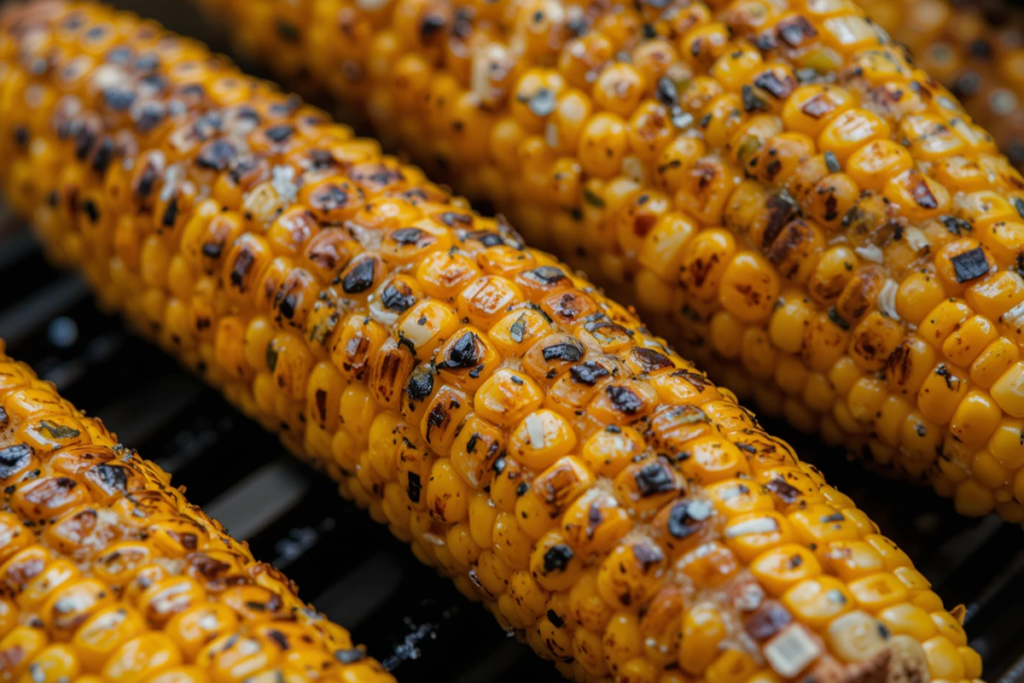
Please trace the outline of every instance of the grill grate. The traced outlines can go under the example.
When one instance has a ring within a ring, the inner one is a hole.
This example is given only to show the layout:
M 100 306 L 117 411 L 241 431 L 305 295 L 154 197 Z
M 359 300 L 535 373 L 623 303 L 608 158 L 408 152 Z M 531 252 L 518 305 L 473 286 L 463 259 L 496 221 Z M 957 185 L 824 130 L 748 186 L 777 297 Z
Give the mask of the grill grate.
M 404 683 L 458 683 L 562 680 L 551 667 L 501 632 L 488 613 L 464 599 L 449 583 L 418 563 L 404 546 L 357 509 L 341 500 L 330 483 L 292 458 L 274 440 L 158 350 L 127 332 L 116 318 L 97 312 L 82 280 L 49 268 L 26 227 L 8 217 L 0 204 L 0 332 L 12 356 L 29 363 L 76 405 L 102 418 L 124 441 L 174 474 L 175 483 L 187 486 L 189 498 L 222 521 L 236 537 L 248 540 L 255 555 L 287 571 L 317 608 L 354 631 L 354 638 L 397 673 Z M 971 643 L 985 659 L 987 680 L 993 683 L 1024 683 L 1024 545 L 1020 528 L 990 518 L 969 521 L 953 513 L 950 504 L 925 491 L 878 479 L 831 452 L 823 454 L 814 439 L 797 435 L 783 425 L 770 424 L 772 431 L 790 439 L 802 456 L 819 464 L 914 560 L 949 605 L 965 603 Z M 115 3 L 156 17 L 174 29 L 205 39 L 202 22 L 183 4 L 125 0 Z

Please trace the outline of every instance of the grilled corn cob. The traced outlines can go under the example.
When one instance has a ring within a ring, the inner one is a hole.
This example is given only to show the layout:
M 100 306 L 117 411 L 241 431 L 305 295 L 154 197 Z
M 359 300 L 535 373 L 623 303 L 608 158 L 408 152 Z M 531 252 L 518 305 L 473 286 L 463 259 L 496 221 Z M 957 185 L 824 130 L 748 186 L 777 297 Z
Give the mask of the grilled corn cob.
M 420 160 L 441 162 L 469 195 L 484 196 L 509 215 L 528 240 L 547 246 L 641 309 L 654 328 L 741 396 L 753 396 L 766 413 L 783 416 L 893 473 L 929 483 L 968 516 L 997 510 L 1007 521 L 1024 522 L 1024 366 L 1020 347 L 1024 325 L 1023 180 L 947 91 L 917 68 L 848 0 L 649 2 L 598 5 L 542 0 L 486 4 L 457 0 L 398 0 L 382 3 L 311 0 L 305 3 L 239 2 L 232 15 L 243 41 L 254 42 L 276 24 L 278 38 L 302 36 L 290 49 L 338 93 L 357 75 L 375 125 Z
M 783 442 L 766 434 L 747 411 L 646 330 L 636 318 L 549 255 L 526 247 L 505 223 L 473 214 L 467 206 L 323 115 L 232 69 L 191 43 L 94 6 L 56 2 L 11 11 L 1 20 L 3 79 L 0 119 L 12 163 L 5 179 L 9 194 L 22 197 L 52 252 L 84 269 L 105 301 L 222 389 L 230 399 L 339 481 L 340 489 L 493 614 L 576 681 L 767 683 L 793 679 L 889 681 L 972 680 L 982 673 L 960 625 L 908 559 L 867 517 Z
M 1019 169 L 1024 163 L 1024 109 L 1024 79 L 1020 66 L 1024 57 L 1024 13 L 1006 0 L 990 0 L 982 3 L 953 0 L 855 0 L 898 43 L 907 46 L 920 67 L 954 92 L 976 123 L 990 132 L 1003 152 Z M 391 53 L 395 37 L 380 38 L 376 53 L 371 49 L 368 30 L 387 27 L 394 32 L 394 16 L 378 12 L 387 2 L 339 2 L 335 0 L 300 0 L 288 3 L 259 0 L 195 0 L 217 17 L 230 16 L 230 28 L 237 50 L 251 59 L 269 61 L 277 75 L 307 92 L 326 91 L 347 106 L 346 115 L 358 119 L 371 86 L 369 57 Z M 494 20 L 504 11 L 488 9 L 485 16 L 472 1 L 457 7 L 470 20 L 479 14 Z M 404 88 L 406 79 L 420 70 L 420 64 L 405 64 L 407 75 L 395 73 L 386 88 Z M 402 124 L 379 116 L 376 121 L 394 136 Z M 464 163 L 460 154 L 444 160 L 455 168 Z M 437 2 L 439 16 L 452 11 Z M 394 141 L 407 147 L 411 139 L 405 138 Z M 476 47 L 487 43 L 476 38 Z M 459 68 L 451 70 L 459 79 Z M 331 52 L 320 52 L 329 45 Z
M 384 683 L 395 680 L 351 642 L 349 634 L 313 611 L 297 597 L 295 586 L 274 568 L 254 560 L 247 546 L 232 539 L 221 525 L 190 504 L 159 467 L 120 444 L 99 419 L 85 417 L 27 367 L 6 357 L 0 340 L 0 482 L 4 493 L 0 511 L 0 681 L 27 683 L 225 683 L 244 680 L 254 683 L 299 683 L 303 681 Z

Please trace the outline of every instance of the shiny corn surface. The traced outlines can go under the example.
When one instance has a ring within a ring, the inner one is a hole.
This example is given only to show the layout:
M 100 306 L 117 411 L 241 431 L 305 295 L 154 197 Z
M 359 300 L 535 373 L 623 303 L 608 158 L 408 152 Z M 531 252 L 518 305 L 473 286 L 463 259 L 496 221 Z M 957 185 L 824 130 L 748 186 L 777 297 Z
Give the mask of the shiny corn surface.
M 551 256 L 527 247 L 504 222 L 480 217 L 450 195 L 317 112 L 237 72 L 198 47 L 130 17 L 58 2 L 9 11 L 1 25 L 3 141 L 25 127 L 28 141 L 11 146 L 7 188 L 33 215 L 52 253 L 83 268 L 104 300 L 222 389 L 229 398 L 338 481 L 342 490 L 468 594 L 574 681 L 778 683 L 785 680 L 969 681 L 981 676 L 981 663 L 959 624 L 908 559 L 865 515 L 782 442 L 764 433 L 749 413 L 646 330 L 637 319 Z
M 450 171 L 462 191 L 491 200 L 532 243 L 549 248 L 641 311 L 651 327 L 742 397 L 753 397 L 766 414 L 780 415 L 894 474 L 929 483 L 966 515 L 996 511 L 1009 521 L 1024 522 L 1024 379 L 1023 180 L 947 90 L 918 68 L 849 0 L 738 0 L 581 4 L 543 0 L 478 3 L 467 0 L 394 0 L 377 3 L 312 0 L 304 3 L 226 2 L 241 43 L 285 55 L 281 67 L 303 63 L 337 94 L 363 100 L 378 130 L 420 162 Z
M 298 598 L 294 584 L 272 567 L 254 560 L 247 546 L 232 539 L 221 525 L 190 504 L 159 467 L 120 444 L 98 419 L 84 416 L 27 367 L 6 357 L 0 340 L 0 549 L 0 681 L 18 683 L 297 683 L 387 683 L 395 680 L 353 645 L 348 633 L 308 607 Z

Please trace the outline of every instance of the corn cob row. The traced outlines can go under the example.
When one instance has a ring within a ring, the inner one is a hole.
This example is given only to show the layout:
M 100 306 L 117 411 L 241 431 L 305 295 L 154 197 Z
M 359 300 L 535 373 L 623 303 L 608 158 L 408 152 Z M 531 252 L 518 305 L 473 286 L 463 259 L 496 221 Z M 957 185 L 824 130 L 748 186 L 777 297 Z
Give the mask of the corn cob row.
M 542 0 L 481 4 L 462 0 L 401 0 L 374 4 L 314 0 L 291 4 L 256 2 L 235 5 L 232 16 L 243 42 L 254 43 L 272 27 L 303 39 L 290 47 L 337 94 L 356 76 L 375 126 L 418 160 L 441 162 L 471 196 L 485 196 L 510 216 L 529 241 L 546 245 L 637 306 L 653 325 L 688 356 L 714 370 L 726 385 L 804 430 L 815 430 L 888 471 L 930 483 L 963 513 L 976 516 L 996 510 L 1007 520 L 1024 522 L 1024 372 L 1020 343 L 1024 316 L 1022 179 L 948 92 L 912 64 L 849 0 L 770 2 L 766 0 L 595 5 Z
M 97 7 L 57 2 L 10 11 L 3 21 L 1 122 L 11 164 L 5 186 L 31 209 L 45 242 L 65 261 L 83 267 L 103 299 L 224 390 L 229 398 L 338 480 L 341 489 L 500 620 L 576 681 L 766 683 L 788 680 L 963 681 L 981 676 L 981 664 L 959 625 L 908 559 L 869 519 L 780 441 L 764 433 L 749 413 L 646 330 L 635 317 L 547 254 L 527 248 L 505 223 L 477 216 L 459 201 L 318 113 L 227 67 L 198 47 Z
M 99 419 L 85 417 L 24 365 L 6 357 L 0 340 L 0 484 L 4 489 L 0 514 L 0 681 L 27 683 L 225 683 L 244 680 L 253 683 L 358 683 L 384 683 L 395 680 L 352 643 L 348 633 L 303 604 L 294 585 L 274 568 L 254 560 L 246 545 L 231 538 L 221 525 L 190 504 L 159 467 L 120 445 Z

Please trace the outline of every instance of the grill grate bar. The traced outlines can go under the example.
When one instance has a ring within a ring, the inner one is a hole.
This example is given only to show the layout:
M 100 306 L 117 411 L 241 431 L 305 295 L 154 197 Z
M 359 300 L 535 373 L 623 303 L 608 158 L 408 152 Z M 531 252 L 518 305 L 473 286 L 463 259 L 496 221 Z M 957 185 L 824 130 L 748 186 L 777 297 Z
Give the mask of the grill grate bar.
M 298 503 L 309 488 L 309 480 L 298 471 L 298 465 L 289 459 L 280 458 L 262 467 L 204 506 L 208 514 L 222 523 L 237 540 L 247 540 L 281 516 L 285 512 Z

